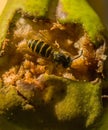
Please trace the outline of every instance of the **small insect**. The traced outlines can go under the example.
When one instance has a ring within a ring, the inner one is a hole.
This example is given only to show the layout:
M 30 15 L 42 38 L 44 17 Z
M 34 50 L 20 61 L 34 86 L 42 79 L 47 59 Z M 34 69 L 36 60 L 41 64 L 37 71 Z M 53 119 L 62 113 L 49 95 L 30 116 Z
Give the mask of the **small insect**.
M 64 52 L 57 51 L 48 44 L 43 41 L 37 40 L 29 40 L 28 43 L 29 48 L 31 48 L 33 52 L 37 53 L 38 54 L 43 57 L 48 58 L 50 57 L 52 61 L 53 61 L 59 64 L 62 64 L 63 67 L 66 68 L 70 66 L 73 60 L 74 60 L 80 57 L 81 56 L 82 56 L 83 51 L 81 50 L 80 54 L 73 58 L 70 56 L 63 53 Z

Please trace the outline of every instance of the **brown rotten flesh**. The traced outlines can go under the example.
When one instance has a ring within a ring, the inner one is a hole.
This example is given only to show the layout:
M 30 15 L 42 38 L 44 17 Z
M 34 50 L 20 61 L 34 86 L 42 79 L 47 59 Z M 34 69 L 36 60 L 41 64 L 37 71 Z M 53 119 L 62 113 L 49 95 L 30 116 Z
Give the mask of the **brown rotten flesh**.
M 9 85 L 20 86 L 32 85 L 35 87 L 43 88 L 43 86 L 40 82 L 42 79 L 42 75 L 45 74 L 51 75 L 51 74 L 66 78 L 73 80 L 89 81 L 93 81 L 99 76 L 97 75 L 102 75 L 103 64 L 103 60 L 105 59 L 104 53 L 105 47 L 105 41 L 101 39 L 102 43 L 98 46 L 100 47 L 94 47 L 96 46 L 92 43 L 80 24 L 61 24 L 57 22 L 56 23 L 48 20 L 38 20 L 34 21 L 26 17 L 22 17 L 18 19 L 17 19 L 15 23 L 11 23 L 10 26 L 7 36 L 5 40 L 2 45 L 2 49 L 3 55 L 0 57 L 5 58 L 6 56 L 8 60 L 9 61 L 4 64 L 0 66 L 1 70 L 0 72 L 2 83 L 5 86 Z M 83 51 L 81 56 L 73 61 L 69 67 L 65 68 L 61 64 L 57 64 L 49 58 L 45 58 L 34 52 L 29 48 L 27 43 L 29 39 L 32 39 L 41 40 L 48 44 L 57 51 L 62 52 L 72 57 L 73 58 L 78 55 L 81 50 Z

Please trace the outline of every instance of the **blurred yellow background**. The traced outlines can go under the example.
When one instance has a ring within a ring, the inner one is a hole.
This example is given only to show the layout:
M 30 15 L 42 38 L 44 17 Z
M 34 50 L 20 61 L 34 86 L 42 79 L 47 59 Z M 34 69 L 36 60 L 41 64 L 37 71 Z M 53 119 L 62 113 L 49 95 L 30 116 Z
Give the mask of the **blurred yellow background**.
M 4 8 L 7 1 L 8 0 L 0 0 L 0 13 L 1 15 L 2 11 Z

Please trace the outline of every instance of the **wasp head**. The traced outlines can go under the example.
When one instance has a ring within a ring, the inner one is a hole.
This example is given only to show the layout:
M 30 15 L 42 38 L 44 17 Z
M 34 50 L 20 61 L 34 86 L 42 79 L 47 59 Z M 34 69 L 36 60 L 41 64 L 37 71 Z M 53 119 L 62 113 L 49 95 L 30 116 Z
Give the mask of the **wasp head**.
M 57 64 L 62 64 L 63 67 L 66 68 L 70 66 L 71 61 L 71 57 L 59 52 L 54 52 L 53 54 L 53 58 L 54 62 L 59 63 Z

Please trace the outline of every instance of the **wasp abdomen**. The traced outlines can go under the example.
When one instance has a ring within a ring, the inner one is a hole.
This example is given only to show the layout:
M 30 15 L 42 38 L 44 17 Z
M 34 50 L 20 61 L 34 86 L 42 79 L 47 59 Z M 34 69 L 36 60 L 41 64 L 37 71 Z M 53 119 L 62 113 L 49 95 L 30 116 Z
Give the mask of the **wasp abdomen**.
M 48 44 L 42 41 L 36 40 L 29 40 L 28 43 L 29 48 L 31 48 L 33 52 L 35 52 L 40 55 L 47 58 L 51 55 L 52 49 L 52 47 Z

